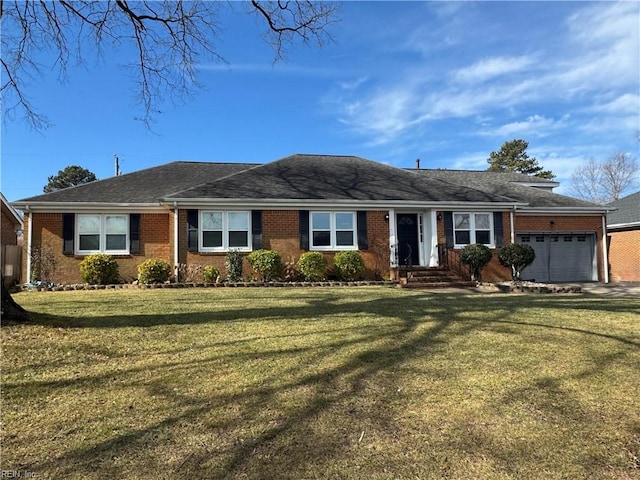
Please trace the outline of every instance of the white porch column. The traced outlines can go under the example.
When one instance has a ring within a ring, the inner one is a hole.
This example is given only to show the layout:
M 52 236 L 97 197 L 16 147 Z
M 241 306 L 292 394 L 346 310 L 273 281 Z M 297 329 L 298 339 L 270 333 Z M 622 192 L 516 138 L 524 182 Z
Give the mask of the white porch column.
M 397 243 L 396 224 L 395 209 L 390 209 L 388 213 L 389 235 L 390 257 L 390 265 L 393 267 L 397 267 Z
M 174 222 L 173 234 L 174 240 L 174 269 L 175 281 L 178 282 L 179 266 L 179 229 L 178 222 L 179 218 L 178 211 L 179 213 L 177 206 L 175 206 L 173 218 Z
M 27 218 L 27 234 L 26 257 L 26 276 L 27 278 L 23 280 L 23 283 L 31 283 L 31 274 L 32 264 L 31 260 L 32 246 L 32 233 L 33 229 L 32 224 L 32 214 L 28 211 L 24 213 Z
M 604 283 L 609 283 L 608 264 L 607 237 L 606 218 L 606 214 L 602 216 L 602 241 L 603 263 Z M 596 272 L 597 270 L 597 260 L 596 262 Z
M 438 244 L 437 227 L 437 214 L 436 210 L 431 210 L 429 219 L 430 223 L 430 229 L 429 227 L 430 237 L 428 238 L 424 237 L 429 249 L 429 253 L 428 266 L 433 267 L 439 266 Z

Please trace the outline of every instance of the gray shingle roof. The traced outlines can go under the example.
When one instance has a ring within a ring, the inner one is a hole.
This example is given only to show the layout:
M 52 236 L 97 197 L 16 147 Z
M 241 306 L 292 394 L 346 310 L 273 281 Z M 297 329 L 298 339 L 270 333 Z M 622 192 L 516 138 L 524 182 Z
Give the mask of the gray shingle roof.
M 607 216 L 607 225 L 621 225 L 636 224 L 640 225 L 640 192 L 636 192 L 611 203 L 607 206 L 617 208 L 617 210 L 610 212 Z
M 600 208 L 597 205 L 553 193 L 545 189 L 521 185 L 521 183 L 556 183 L 516 173 L 450 170 L 412 170 L 398 168 L 353 156 L 317 155 L 296 154 L 267 164 L 176 162 L 20 200 L 13 203 L 18 206 L 38 203 L 49 207 L 60 203 L 111 204 L 155 204 L 180 200 L 191 201 L 222 200 L 232 201 L 287 200 L 377 202 L 469 203 L 527 204 L 532 208 Z
M 512 202 L 513 200 L 495 192 L 470 188 L 462 189 L 455 185 L 437 178 L 426 178 L 412 172 L 353 156 L 307 155 L 297 154 L 267 164 L 261 165 L 215 181 L 168 196 L 167 199 L 279 199 L 381 201 L 468 202 Z
M 16 203 L 32 202 L 127 203 L 158 203 L 159 199 L 175 192 L 189 188 L 193 186 L 223 177 L 255 166 L 257 164 L 236 163 L 172 162 L 163 165 L 146 169 L 123 175 L 60 190 L 50 193 L 27 198 L 20 200 Z
M 450 182 L 462 188 L 470 187 L 511 198 L 518 201 L 526 203 L 533 208 L 569 208 L 573 207 L 588 208 L 599 208 L 596 204 L 554 193 L 548 190 L 534 187 L 521 185 L 521 183 L 544 183 L 555 184 L 555 182 L 519 173 L 506 172 L 469 171 L 461 170 L 416 170 L 419 174 L 427 178 L 438 179 Z

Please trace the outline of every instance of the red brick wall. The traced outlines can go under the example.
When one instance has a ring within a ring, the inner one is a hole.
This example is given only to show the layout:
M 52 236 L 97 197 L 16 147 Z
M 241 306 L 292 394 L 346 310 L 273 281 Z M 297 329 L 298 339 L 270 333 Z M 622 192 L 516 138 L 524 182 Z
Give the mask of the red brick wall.
M 299 214 L 297 210 L 262 210 L 262 221 L 263 248 L 277 251 L 280 255 L 283 262 L 296 262 L 304 251 L 300 249 L 299 230 Z M 369 249 L 361 252 L 366 266 L 366 277 L 372 279 L 381 277 L 388 278 L 389 272 L 389 245 L 388 241 L 389 231 L 388 223 L 384 218 L 388 211 L 369 211 L 367 215 L 367 222 Z M 194 264 L 215 266 L 225 275 L 225 253 L 200 253 L 187 251 L 187 233 L 186 210 L 181 210 L 179 214 L 180 262 L 190 265 Z M 331 267 L 335 252 L 323 252 Z M 244 268 L 244 275 L 249 278 L 253 274 L 245 261 Z
M 129 282 L 137 278 L 137 266 L 148 258 L 160 258 L 173 264 L 170 240 L 170 214 L 158 213 L 142 213 L 140 221 L 141 255 L 129 255 L 115 256 L 119 266 L 119 272 L 122 279 Z M 62 226 L 63 213 L 33 213 L 33 223 L 32 242 L 33 246 L 42 246 L 52 250 L 57 264 L 54 279 L 54 283 L 83 283 L 80 273 L 80 264 L 85 256 L 63 255 Z M 26 273 L 26 267 L 28 252 L 28 245 L 23 250 L 23 279 L 27 280 Z M 25 243 L 26 245 L 27 220 L 25 216 Z
M 609 232 L 609 258 L 610 280 L 614 282 L 640 281 L 640 229 L 634 230 Z
M 602 217 L 598 215 L 584 216 L 524 216 L 515 214 L 514 219 L 514 228 L 516 236 L 519 232 L 544 232 L 549 233 L 566 231 L 595 233 L 598 264 L 598 274 L 600 281 L 604 280 L 602 249 Z M 502 267 L 497 258 L 497 248 L 492 260 L 482 271 L 482 280 L 487 282 L 510 280 L 511 276 L 509 268 Z M 503 237 L 505 245 L 510 243 L 510 212 L 503 212 Z M 445 244 L 444 220 L 438 220 L 438 243 Z

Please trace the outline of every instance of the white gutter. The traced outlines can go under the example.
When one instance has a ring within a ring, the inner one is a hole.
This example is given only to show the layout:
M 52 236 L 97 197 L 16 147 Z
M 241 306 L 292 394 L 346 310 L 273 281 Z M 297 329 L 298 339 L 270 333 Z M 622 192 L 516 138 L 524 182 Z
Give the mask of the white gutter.
M 606 215 L 602 215 L 602 232 L 603 230 L 602 239 L 603 266 L 604 274 L 604 283 L 609 283 L 609 276 L 608 272 L 609 264 L 607 248 L 607 234 Z
M 518 214 L 521 216 L 542 215 L 547 214 L 571 216 L 582 216 L 586 214 L 601 215 L 605 214 L 608 210 L 604 208 L 584 207 L 552 207 L 544 208 L 540 207 L 536 208 L 525 208 L 520 209 Z
M 178 213 L 179 211 L 176 205 L 174 211 L 174 227 L 173 231 L 174 241 L 174 269 L 175 279 L 178 283 L 179 261 L 179 244 L 178 246 L 179 238 Z
M 510 202 L 433 202 L 398 200 L 381 200 L 377 201 L 352 199 L 344 200 L 331 200 L 324 199 L 320 200 L 300 199 L 252 199 L 200 198 L 198 199 L 166 199 L 167 205 L 169 201 L 172 205 L 178 203 L 182 209 L 209 207 L 230 207 L 236 209 L 254 207 L 262 209 L 299 209 L 306 207 L 321 208 L 366 209 L 389 210 L 390 208 L 423 209 L 435 208 L 441 210 L 457 209 L 467 211 L 507 210 L 517 206 L 526 206 L 526 203 Z
M 631 223 L 613 224 L 607 225 L 608 229 L 609 230 L 618 229 L 622 229 L 640 227 L 640 222 L 629 222 Z
M 33 228 L 32 225 L 32 215 L 28 211 L 25 215 L 27 219 L 27 249 L 26 272 L 26 281 L 22 283 L 31 283 L 31 257 L 32 235 Z
M 149 212 L 166 212 L 166 207 L 159 203 L 109 203 L 65 202 L 54 203 L 48 202 L 12 202 L 13 207 L 23 211 L 40 212 L 71 213 L 84 212 L 107 213 L 124 211 L 133 212 L 138 212 L 142 211 Z

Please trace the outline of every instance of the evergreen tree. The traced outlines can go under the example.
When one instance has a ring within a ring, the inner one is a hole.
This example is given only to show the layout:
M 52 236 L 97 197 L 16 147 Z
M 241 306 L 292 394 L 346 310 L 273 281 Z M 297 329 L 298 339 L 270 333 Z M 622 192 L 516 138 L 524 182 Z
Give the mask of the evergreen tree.
M 92 182 L 97 180 L 95 174 L 88 170 L 76 165 L 68 166 L 63 170 L 60 170 L 57 175 L 51 176 L 48 177 L 48 184 L 43 187 L 44 193 L 48 193 L 73 186 L 80 185 L 87 183 Z
M 550 170 L 545 170 L 538 163 L 536 158 L 530 158 L 526 152 L 529 143 L 524 140 L 520 139 L 516 139 L 504 143 L 498 152 L 491 152 L 490 156 L 487 161 L 490 165 L 487 171 L 502 172 L 516 172 L 547 179 L 553 179 L 555 176 Z

